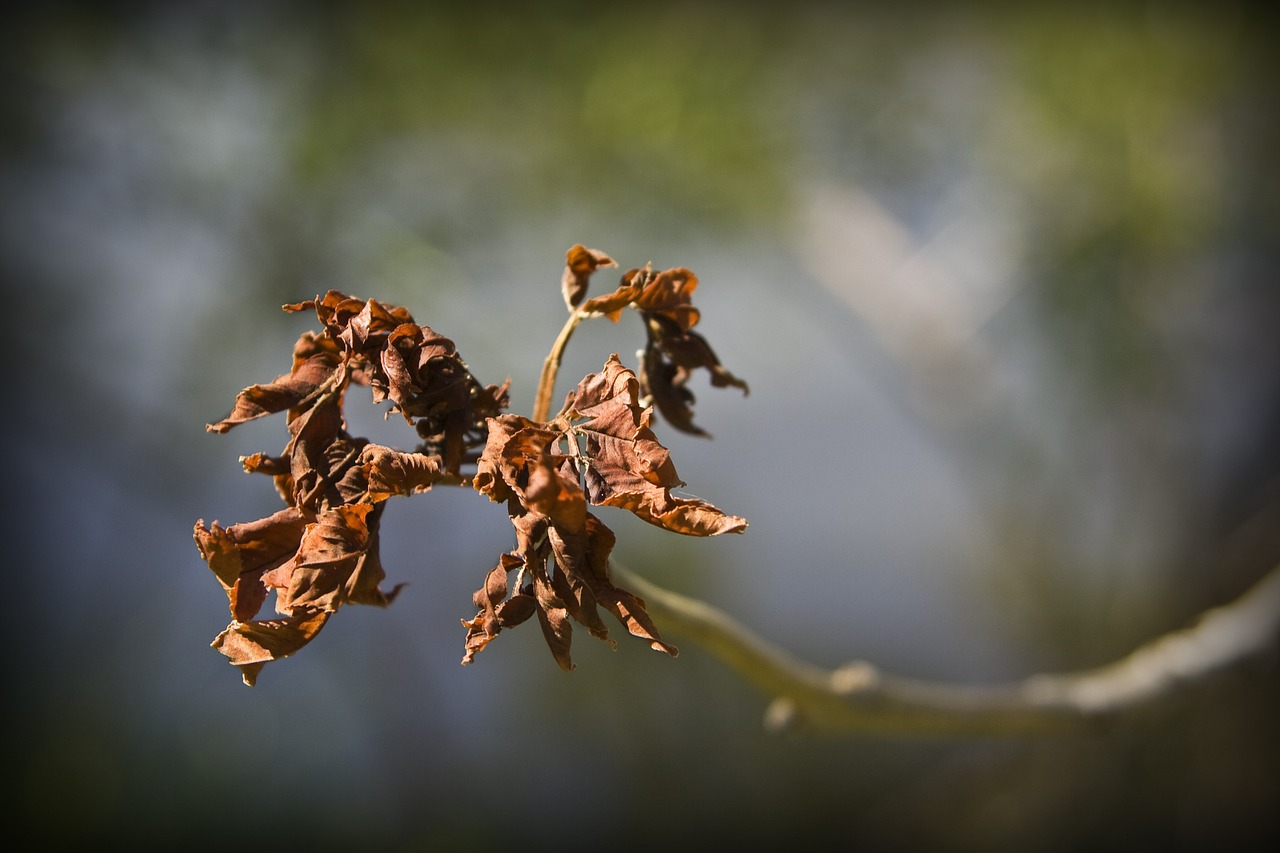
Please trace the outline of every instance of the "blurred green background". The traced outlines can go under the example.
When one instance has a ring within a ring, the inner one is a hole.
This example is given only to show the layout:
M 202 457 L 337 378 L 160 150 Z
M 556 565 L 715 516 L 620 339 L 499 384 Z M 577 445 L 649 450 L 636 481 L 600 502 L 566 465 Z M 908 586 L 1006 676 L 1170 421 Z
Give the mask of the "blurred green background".
M 1119 726 L 1049 739 L 899 739 L 770 735 L 760 724 L 767 699 L 689 642 L 675 662 L 624 639 L 616 653 L 578 631 L 575 673 L 560 673 L 533 627 L 506 633 L 465 669 L 458 666 L 471 593 L 511 540 L 504 513 L 474 493 L 446 489 L 388 506 L 382 541 L 389 583 L 410 582 L 388 611 L 347 607 L 299 657 L 268 667 L 251 691 L 207 644 L 227 621 L 225 598 L 190 541 L 194 520 L 250 521 L 279 507 L 268 481 L 242 475 L 237 456 L 284 446 L 280 418 L 209 436 L 240 388 L 285 372 L 294 339 L 315 321 L 278 307 L 334 288 L 407 306 L 418 320 L 451 337 L 483 383 L 513 379 L 513 410 L 528 414 L 541 362 L 565 316 L 558 283 L 567 247 L 584 242 L 630 266 L 690 266 L 700 277 L 701 330 L 752 395 L 693 385 L 709 442 L 658 429 L 691 493 L 752 521 L 741 538 L 682 540 L 608 512 L 621 563 L 660 584 L 710 601 L 793 653 L 825 667 L 862 657 L 901 675 L 982 683 L 1100 664 L 1237 596 L 1280 560 L 1280 306 L 1275 24 L 1249 4 L 949 4 L 539 3 L 51 3 L 10 13 L 0 38 L 0 260 L 16 384 L 5 421 L 7 618 L 6 759 L 8 832 L 33 846 L 271 843 L 315 849 L 522 849 L 832 842 L 875 849 L 1027 850 L 1264 843 L 1280 837 L 1280 682 L 1273 654 Z M 631 319 L 583 325 L 571 344 L 557 395 L 616 350 L 632 365 L 642 329 Z M 414 435 L 355 396 L 351 431 L 407 448 Z

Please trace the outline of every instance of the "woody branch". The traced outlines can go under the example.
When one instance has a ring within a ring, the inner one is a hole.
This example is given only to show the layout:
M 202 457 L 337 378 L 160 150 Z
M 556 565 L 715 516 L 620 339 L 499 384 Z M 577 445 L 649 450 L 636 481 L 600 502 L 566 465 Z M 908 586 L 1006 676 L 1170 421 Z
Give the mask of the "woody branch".
M 829 671 L 799 660 L 756 635 L 723 612 L 703 602 L 664 589 L 614 565 L 614 575 L 644 599 L 649 613 L 662 630 L 686 636 L 773 697 L 765 722 L 774 729 L 907 735 L 1010 735 L 1078 729 L 1134 712 L 1168 699 L 1211 676 L 1274 649 L 1280 629 L 1280 565 L 1233 603 L 1205 611 L 1193 626 L 1165 634 L 1107 666 L 1072 672 L 1039 674 L 1005 685 L 966 685 L 918 680 L 886 674 L 862 660 Z

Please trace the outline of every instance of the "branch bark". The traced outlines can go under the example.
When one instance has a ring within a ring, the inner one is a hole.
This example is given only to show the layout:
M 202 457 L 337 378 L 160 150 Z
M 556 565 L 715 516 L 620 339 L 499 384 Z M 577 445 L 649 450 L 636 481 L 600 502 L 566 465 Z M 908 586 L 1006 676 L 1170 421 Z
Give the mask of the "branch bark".
M 1083 671 L 1034 675 L 1014 684 L 988 686 L 948 684 L 888 675 L 860 660 L 830 671 L 798 660 L 757 636 L 724 613 L 703 602 L 666 590 L 616 566 L 612 569 L 619 582 L 643 598 L 656 625 L 699 644 L 774 698 L 765 716 L 767 726 L 777 729 L 917 735 L 1005 735 L 1068 730 L 1090 725 L 1155 704 L 1216 673 L 1274 649 L 1280 630 L 1280 565 L 1236 601 L 1204 612 L 1192 626 L 1163 635 L 1111 664 Z

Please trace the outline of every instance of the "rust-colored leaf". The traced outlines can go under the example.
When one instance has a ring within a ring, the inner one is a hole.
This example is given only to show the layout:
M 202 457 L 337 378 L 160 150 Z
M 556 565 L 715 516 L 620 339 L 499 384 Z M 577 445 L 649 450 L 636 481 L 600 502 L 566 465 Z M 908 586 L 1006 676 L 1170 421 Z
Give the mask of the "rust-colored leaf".
M 223 528 L 216 521 L 207 529 L 202 519 L 196 524 L 194 534 L 197 548 L 227 593 L 233 620 L 251 620 L 265 601 L 267 590 L 262 581 L 263 575 L 290 560 L 296 552 L 304 530 L 310 519 L 310 515 L 290 507 L 258 521 Z
M 503 501 L 513 494 L 526 511 L 551 519 L 568 529 L 581 529 L 586 510 L 586 503 L 575 472 L 563 452 L 557 452 L 555 446 L 562 434 L 517 415 L 508 414 L 491 420 L 488 443 L 478 463 L 474 482 L 475 488 L 495 501 Z
M 586 376 L 571 399 L 567 417 L 586 419 L 572 428 L 574 433 L 586 436 L 586 461 L 583 473 L 590 504 L 625 508 L 649 523 L 686 535 L 707 536 L 746 530 L 746 519 L 727 515 L 704 500 L 677 498 L 670 491 L 686 484 L 677 475 L 666 448 L 661 445 L 649 425 L 649 411 L 638 404 L 638 380 L 630 370 L 621 365 L 616 354 L 611 356 L 601 373 Z
M 263 575 L 263 584 L 277 590 L 277 612 L 287 616 L 298 608 L 310 610 L 321 609 L 332 612 L 345 603 L 348 583 L 370 543 L 370 532 L 365 518 L 376 508 L 371 503 L 337 507 L 324 513 L 306 527 L 294 558 Z
M 613 292 L 586 300 L 579 307 L 579 312 L 584 314 L 606 316 L 615 323 L 619 321 L 625 308 L 632 306 L 643 290 L 643 284 L 636 280 L 631 280 L 625 275 L 620 284 Z
M 258 452 L 241 458 L 242 466 L 247 473 L 260 473 L 275 477 L 288 474 L 290 470 L 288 457 L 282 456 L 271 456 L 262 452 Z
M 417 453 L 404 453 L 381 445 L 369 444 L 362 449 L 358 462 L 358 467 L 363 476 L 368 499 L 375 502 L 382 501 L 393 496 L 405 496 L 426 492 L 443 477 L 440 457 Z
M 385 344 L 385 337 L 400 324 L 413 322 L 413 318 L 405 308 L 371 300 L 363 300 L 331 289 L 323 297 L 283 306 L 286 311 L 295 312 L 314 309 L 321 323 L 325 325 L 328 338 L 341 343 L 346 352 L 356 355 L 366 355 L 378 352 Z
M 238 393 L 232 413 L 218 423 L 206 425 L 206 429 L 211 432 L 224 433 L 239 424 L 299 406 L 327 385 L 337 386 L 341 381 L 342 361 L 336 353 L 319 350 L 298 364 L 291 373 L 280 376 L 272 383 L 251 386 Z
M 484 584 L 473 594 L 473 601 L 479 611 L 473 620 L 462 620 L 463 627 L 468 628 L 462 665 L 466 665 L 505 627 L 509 627 L 527 619 L 533 609 L 533 599 L 529 595 L 521 596 L 522 603 L 513 608 L 503 608 L 508 602 L 508 573 L 524 565 L 524 560 L 515 554 L 503 554 L 498 564 L 486 576 Z
M 544 637 L 553 656 L 560 668 L 570 672 L 574 667 L 570 654 L 572 635 L 572 626 L 567 608 L 562 600 L 557 594 L 551 581 L 541 572 L 535 572 L 533 578 L 534 593 L 537 605 L 535 613 L 541 626 Z
M 330 613 L 325 611 L 301 611 L 287 618 L 249 622 L 234 622 L 216 637 L 211 645 L 228 658 L 229 662 L 239 667 L 246 685 L 253 686 L 260 671 L 266 663 L 289 656 L 310 642 L 327 622 Z
M 707 368 L 713 387 L 736 387 L 748 394 L 748 385 L 723 368 L 716 355 L 703 337 L 695 332 L 681 329 L 678 323 L 661 315 L 646 316 L 647 344 L 642 356 L 639 378 L 642 397 L 650 398 L 669 424 L 681 431 L 697 435 L 708 435 L 691 421 L 694 396 L 686 385 L 696 369 Z
M 552 524 L 547 532 L 556 571 L 552 579 L 553 587 L 573 619 L 586 627 L 592 635 L 616 647 L 599 615 L 596 596 L 598 573 L 602 565 L 606 579 L 608 558 L 614 543 L 614 534 L 594 516 L 587 513 L 582 534 L 564 531 Z
M 700 312 L 692 304 L 691 297 L 698 285 L 698 278 L 687 268 L 674 268 L 658 272 L 647 266 L 627 271 L 615 292 L 585 301 L 580 307 L 580 312 L 607 316 L 616 322 L 625 308 L 632 307 L 638 311 L 645 323 L 647 342 L 640 367 L 640 392 L 642 399 L 653 403 L 664 418 L 676 429 L 694 435 L 707 436 L 706 432 L 692 422 L 692 408 L 695 398 L 686 385 L 697 368 L 707 368 L 713 387 L 737 387 L 747 393 L 748 385 L 725 369 L 706 340 L 692 329 L 700 320 Z
M 380 561 L 380 535 L 376 517 L 371 516 L 368 543 L 365 549 L 356 560 L 355 565 L 345 584 L 345 597 L 346 603 L 385 607 L 391 604 L 406 584 L 402 583 L 396 585 L 389 591 L 384 591 L 380 585 L 387 575 Z M 377 506 L 375 513 L 381 512 L 382 506 Z
M 566 252 L 566 266 L 562 278 L 562 292 L 567 306 L 572 310 L 581 303 L 587 291 L 590 277 L 598 268 L 616 266 L 615 262 L 604 252 L 576 244 Z
M 600 601 L 628 630 L 634 636 L 649 641 L 652 649 L 675 657 L 679 654 L 677 647 L 662 640 L 656 627 L 645 609 L 644 601 L 636 595 L 610 584 L 605 591 L 596 594 Z
M 260 521 L 224 529 L 215 522 L 210 529 L 198 522 L 195 531 L 197 546 L 228 594 L 234 620 L 212 645 L 242 668 L 246 683 L 252 684 L 263 664 L 295 652 L 313 638 L 324 625 L 328 615 L 345 603 L 388 605 L 400 587 L 386 594 L 377 586 L 385 575 L 377 556 L 377 521 L 382 505 L 363 504 L 336 508 L 313 520 L 297 508 L 288 508 Z M 270 589 L 277 592 L 276 609 L 283 619 L 254 620 Z
M 623 277 L 634 281 L 641 289 L 634 301 L 634 306 L 646 316 L 656 315 L 668 318 L 686 331 L 692 328 L 700 319 L 700 312 L 692 305 L 691 296 L 698 285 L 698 278 L 687 268 L 675 268 L 655 273 L 647 266 L 642 269 L 631 270 Z
M 617 322 L 623 308 L 633 307 L 647 315 L 660 315 L 668 318 L 687 331 L 700 320 L 700 312 L 692 305 L 691 295 L 699 283 L 696 277 L 689 269 L 677 268 L 656 272 L 650 266 L 628 270 L 622 277 L 619 287 L 612 293 L 588 300 L 581 305 L 580 311 L 608 316 Z
M 374 383 L 375 403 L 385 396 L 393 401 L 397 410 L 411 420 L 414 415 L 424 416 L 438 399 L 448 399 L 458 405 L 465 404 L 468 387 L 463 379 L 466 372 L 458 359 L 454 343 L 427 327 L 403 322 L 386 336 L 385 345 L 379 351 L 379 360 L 384 378 Z M 427 401 L 422 398 L 430 390 L 433 399 Z

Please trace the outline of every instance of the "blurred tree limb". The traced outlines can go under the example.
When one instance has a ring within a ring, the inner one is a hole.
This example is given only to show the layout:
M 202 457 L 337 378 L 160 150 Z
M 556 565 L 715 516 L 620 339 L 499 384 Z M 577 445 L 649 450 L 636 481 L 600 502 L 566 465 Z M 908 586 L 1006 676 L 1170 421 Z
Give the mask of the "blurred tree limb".
M 830 671 L 798 660 L 756 635 L 728 615 L 703 602 L 666 590 L 614 565 L 615 575 L 645 600 L 650 614 L 662 629 L 688 637 L 775 698 L 766 714 L 766 724 L 775 729 L 920 735 L 1022 734 L 1079 728 L 1152 705 L 1245 660 L 1273 649 L 1280 627 L 1280 566 L 1276 567 L 1235 602 L 1205 611 L 1192 626 L 1165 634 L 1111 664 L 1082 671 L 1034 675 L 1016 683 L 992 686 L 947 684 L 899 677 L 879 672 L 873 665 L 859 660 Z

